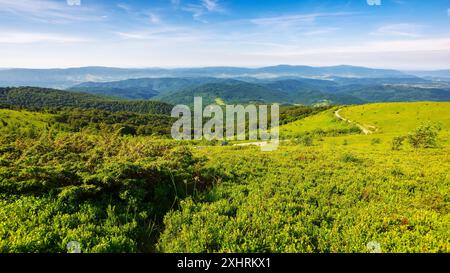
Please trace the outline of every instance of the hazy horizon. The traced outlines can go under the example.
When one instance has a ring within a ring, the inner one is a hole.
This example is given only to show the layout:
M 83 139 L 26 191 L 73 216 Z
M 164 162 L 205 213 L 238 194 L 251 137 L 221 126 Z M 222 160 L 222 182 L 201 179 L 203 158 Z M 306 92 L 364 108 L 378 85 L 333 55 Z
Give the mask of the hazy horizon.
M 169 70 L 176 69 L 193 69 L 214 68 L 218 68 L 222 67 L 227 68 L 235 68 L 256 69 L 269 67 L 286 66 L 301 66 L 319 68 L 335 67 L 344 66 L 356 67 L 372 69 L 391 70 L 396 70 L 402 72 L 431 71 L 429 72 L 437 71 L 441 71 L 450 70 L 450 66 L 446 68 L 434 69 L 400 69 L 388 67 L 376 67 L 364 66 L 348 64 L 337 64 L 333 65 L 319 66 L 300 64 L 273 64 L 275 65 L 255 66 L 246 65 L 238 66 L 225 65 L 209 66 L 144 66 L 140 67 L 128 66 L 109 66 L 95 65 L 79 66 L 57 67 L 0 67 L 0 70 L 21 69 L 39 70 L 43 70 L 62 69 L 60 70 L 69 69 L 94 68 L 102 68 L 125 69 L 165 69 Z

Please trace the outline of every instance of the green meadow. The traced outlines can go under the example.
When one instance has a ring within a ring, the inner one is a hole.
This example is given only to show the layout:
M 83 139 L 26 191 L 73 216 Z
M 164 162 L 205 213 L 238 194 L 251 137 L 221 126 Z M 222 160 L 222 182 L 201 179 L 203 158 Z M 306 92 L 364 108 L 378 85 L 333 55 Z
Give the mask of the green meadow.
M 395 134 L 407 133 L 415 128 L 422 123 L 427 122 L 434 122 L 441 125 L 444 133 L 448 132 L 450 129 L 450 103 L 446 102 L 417 102 L 415 103 L 382 103 L 362 105 L 349 107 L 342 110 L 341 114 L 351 120 L 359 123 L 370 128 L 372 126 L 379 129 L 381 133 L 390 135 Z
M 378 242 L 383 252 L 450 252 L 450 157 L 448 139 L 450 124 L 450 103 L 425 103 L 395 103 L 342 107 L 341 115 L 364 126 L 378 128 L 371 134 L 341 134 L 334 136 L 323 136 L 323 132 L 349 128 L 353 124 L 337 119 L 333 113 L 340 107 L 329 110 L 280 127 L 281 134 L 288 137 L 276 152 L 261 152 L 259 148 L 227 147 L 200 150 L 200 154 L 207 157 L 212 165 L 223 171 L 228 180 L 220 183 L 200 201 L 189 198 L 181 203 L 181 209 L 169 213 L 165 218 L 165 228 L 159 244 L 160 250 L 174 252 L 368 252 L 367 243 Z M 391 150 L 393 137 L 407 134 L 426 121 L 440 125 L 437 147 L 416 150 L 405 142 L 399 150 Z M 310 133 L 314 141 L 306 145 L 296 139 Z
M 332 109 L 319 113 L 319 114 L 307 117 L 298 121 L 296 121 L 280 127 L 280 132 L 285 134 L 289 136 L 293 136 L 297 133 L 312 131 L 320 129 L 328 130 L 333 129 L 347 129 L 351 126 L 349 124 L 342 122 L 334 116 L 334 112 L 339 108 L 332 108 Z
M 21 127 L 34 126 L 37 128 L 44 128 L 50 120 L 52 116 L 51 114 L 46 114 L 27 111 L 24 110 L 18 111 L 6 109 L 0 109 L 0 122 L 2 126 L 1 128 Z
M 386 103 L 328 108 L 280 126 L 282 140 L 277 151 L 265 152 L 255 146 L 220 145 L 216 142 L 191 142 L 175 141 L 160 135 L 132 135 L 124 133 L 123 128 L 130 119 L 121 119 L 121 130 L 113 126 L 97 126 L 92 121 L 83 127 L 66 124 L 56 118 L 61 114 L 7 110 L 0 110 L 1 133 L 0 146 L 0 252 L 65 252 L 68 241 L 79 241 L 83 252 L 341 252 L 370 252 L 370 244 L 378 244 L 382 252 L 450 252 L 450 103 L 419 102 L 415 103 Z M 370 129 L 372 133 L 365 135 L 357 125 Z M 339 119 L 334 113 L 340 109 L 340 115 L 353 123 Z M 23 134 L 30 127 L 36 128 L 34 134 Z

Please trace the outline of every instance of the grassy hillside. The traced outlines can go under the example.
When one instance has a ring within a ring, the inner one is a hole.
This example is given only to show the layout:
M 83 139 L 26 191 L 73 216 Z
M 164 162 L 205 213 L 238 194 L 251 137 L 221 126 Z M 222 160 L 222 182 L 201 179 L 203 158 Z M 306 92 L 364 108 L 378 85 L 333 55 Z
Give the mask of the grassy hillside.
M 424 122 L 435 122 L 441 124 L 444 131 L 450 130 L 450 102 L 417 102 L 413 103 L 385 103 L 369 104 L 344 108 L 341 112 L 342 115 L 351 120 L 362 124 L 366 126 L 376 126 L 382 133 L 393 134 L 400 134 L 409 132 Z
M 308 133 L 315 134 L 332 134 L 334 131 L 337 135 L 339 132 L 344 133 L 349 133 L 352 129 L 355 132 L 360 132 L 352 126 L 352 125 L 342 121 L 335 117 L 334 113 L 338 108 L 335 107 L 317 114 L 294 122 L 283 125 L 280 128 L 281 135 L 284 137 L 297 137 Z
M 159 244 L 159 251 L 175 252 L 368 252 L 367 244 L 374 241 L 380 244 L 382 252 L 449 252 L 450 208 L 450 181 L 447 171 L 450 167 L 449 149 L 422 151 L 412 154 L 409 150 L 392 153 L 389 149 L 370 151 L 340 144 L 330 149 L 321 146 L 305 147 L 301 145 L 284 144 L 276 152 L 266 153 L 255 147 L 206 149 L 198 152 L 208 157 L 210 165 L 222 170 L 223 181 L 200 201 L 187 199 L 182 202 L 180 210 L 174 210 L 165 217 L 165 228 Z
M 448 104 L 422 103 L 404 104 L 375 104 L 349 107 L 342 111 L 343 116 L 357 120 L 363 124 L 376 124 L 383 129 L 372 135 L 356 134 L 342 134 L 322 138 L 313 134 L 313 142 L 306 144 L 295 140 L 282 142 L 278 150 L 270 153 L 262 152 L 256 147 L 226 147 L 198 150 L 199 154 L 207 156 L 211 165 L 223 170 L 225 179 L 200 201 L 188 199 L 181 203 L 181 209 L 169 213 L 165 218 L 166 227 L 159 243 L 159 250 L 173 252 L 368 252 L 367 244 L 374 241 L 380 244 L 382 252 L 449 252 L 450 208 L 450 178 L 448 174 L 450 167 L 450 144 L 441 138 L 439 146 L 429 149 L 415 149 L 406 145 L 396 152 L 391 149 L 392 135 L 404 135 L 415 129 L 421 121 L 439 121 L 443 123 L 441 137 L 450 125 Z M 281 127 L 281 131 L 296 132 L 287 136 L 297 138 L 306 132 L 325 131 L 348 128 L 349 124 L 336 120 L 331 109 Z
M 23 136 L 38 135 L 45 131 L 54 131 L 77 132 L 85 130 L 96 132 L 103 130 L 107 130 L 112 134 L 143 136 L 155 135 L 169 137 L 172 124 L 176 119 L 163 115 L 142 114 L 126 112 L 110 112 L 102 110 L 92 109 L 77 109 L 51 110 L 45 113 L 35 111 L 0 109 L 0 131 L 4 134 L 16 134 Z
M 54 116 L 50 114 L 38 113 L 26 111 L 17 111 L 5 109 L 0 109 L 0 134 L 5 134 L 8 132 L 14 132 L 19 135 L 38 135 L 39 131 L 43 131 L 48 125 L 52 120 Z
M 38 128 L 43 128 L 51 119 L 53 115 L 49 114 L 40 113 L 25 111 L 26 110 L 18 111 L 6 109 L 0 109 L 0 121 L 4 127 L 10 126 L 14 124 L 20 126 L 34 125 Z
M 8 123 L 19 123 L 23 129 L 36 125 L 35 133 L 26 135 L 4 126 L 0 137 L 0 252 L 66 252 L 67 242 L 79 241 L 83 252 L 369 252 L 367 245 L 372 242 L 379 242 L 382 252 L 450 252 L 449 232 L 450 228 L 450 143 L 445 140 L 450 127 L 448 103 L 396 103 L 345 107 L 340 115 L 364 125 L 374 125 L 381 129 L 374 133 L 366 135 L 354 130 L 354 125 L 336 119 L 333 108 L 313 109 L 301 108 L 283 109 L 285 124 L 280 132 L 288 132 L 277 151 L 265 152 L 255 146 L 220 146 L 215 142 L 181 142 L 154 136 L 136 136 L 121 134 L 99 124 L 113 125 L 147 123 L 148 118 L 137 115 L 80 110 L 74 113 L 44 114 L 1 110 L 0 119 Z M 437 139 L 438 145 L 427 147 L 412 147 L 406 138 L 400 149 L 392 149 L 392 142 L 395 136 L 409 136 L 425 120 L 442 124 Z M 67 125 L 85 122 L 97 130 L 68 130 L 54 125 L 51 130 L 41 129 L 48 121 L 60 117 Z
M 370 149 L 377 149 L 381 147 L 388 150 L 395 136 L 405 136 L 420 126 L 426 124 L 436 125 L 441 128 L 439 135 L 440 143 L 443 145 L 450 143 L 450 103 L 446 102 L 413 102 L 411 103 L 381 103 L 342 107 L 337 107 L 313 116 L 294 122 L 284 125 L 280 127 L 281 136 L 289 138 L 296 137 L 301 137 L 306 134 L 322 136 L 333 136 L 325 139 L 324 145 L 332 146 L 347 143 L 356 146 L 364 147 L 369 146 Z M 361 136 L 361 130 L 355 124 L 359 124 L 373 132 L 366 136 Z M 337 118 L 334 113 L 339 108 L 341 116 L 352 121 L 352 123 L 345 122 Z M 372 141 L 381 141 L 380 145 L 372 145 Z

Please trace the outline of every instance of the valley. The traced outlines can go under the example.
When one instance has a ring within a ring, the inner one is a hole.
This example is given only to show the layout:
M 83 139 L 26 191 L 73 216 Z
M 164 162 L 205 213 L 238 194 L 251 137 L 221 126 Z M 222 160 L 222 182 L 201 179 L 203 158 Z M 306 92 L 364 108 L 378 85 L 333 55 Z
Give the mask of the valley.
M 88 67 L 64 69 L 12 69 L 0 70 L 0 87 L 13 87 L 34 86 L 100 95 L 130 100 L 156 100 L 172 104 L 191 104 L 195 96 L 202 96 L 205 102 L 213 103 L 218 99 L 228 104 L 239 103 L 272 103 L 312 105 L 361 104 L 379 102 L 424 101 L 450 101 L 450 76 L 444 71 L 421 73 L 351 66 L 341 66 L 319 67 L 280 65 L 260 68 L 222 67 L 171 69 L 150 68 L 146 69 L 130 69 L 99 67 Z

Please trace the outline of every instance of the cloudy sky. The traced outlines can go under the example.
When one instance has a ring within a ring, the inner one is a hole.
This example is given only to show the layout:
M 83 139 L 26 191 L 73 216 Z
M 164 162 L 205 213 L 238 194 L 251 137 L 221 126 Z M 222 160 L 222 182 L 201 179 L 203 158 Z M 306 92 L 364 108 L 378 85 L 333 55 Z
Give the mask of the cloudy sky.
M 331 0 L 327 1 L 288 0 L 69 0 L 0 0 L 0 67 L 28 67 L 37 68 L 94 66 L 137 67 L 259 66 L 282 64 L 296 64 L 320 66 L 345 64 L 402 69 L 437 69 L 450 68 L 450 0 L 382 0 L 380 5 L 368 5 L 381 0 Z

